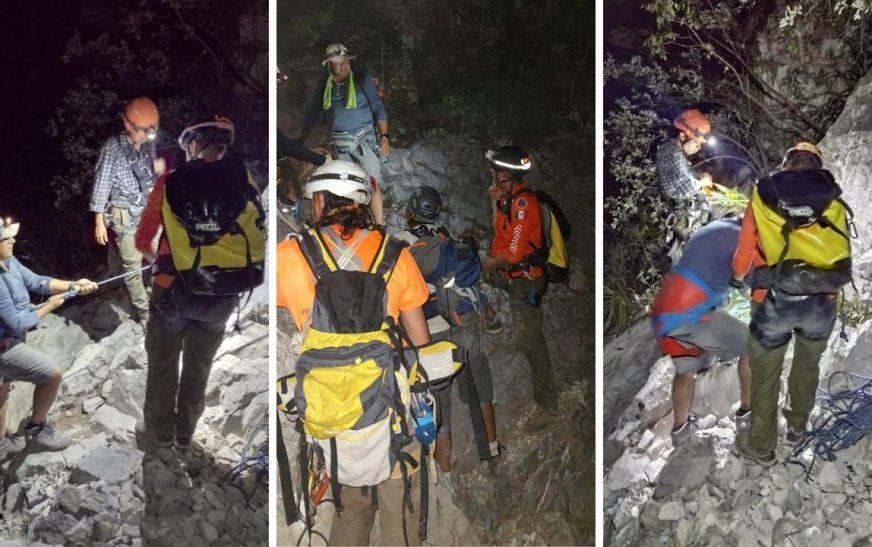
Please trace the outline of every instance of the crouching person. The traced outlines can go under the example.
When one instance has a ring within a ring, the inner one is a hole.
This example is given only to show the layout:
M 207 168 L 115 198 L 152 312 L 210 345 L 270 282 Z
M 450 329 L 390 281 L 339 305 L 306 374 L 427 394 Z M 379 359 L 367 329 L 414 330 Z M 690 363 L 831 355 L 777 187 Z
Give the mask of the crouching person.
M 97 289 L 97 284 L 87 279 L 75 281 L 62 280 L 36 274 L 20 263 L 13 255 L 19 224 L 0 220 L 0 276 L 3 280 L 0 284 L 0 379 L 0 461 L 23 449 L 21 437 L 6 437 L 6 405 L 12 381 L 25 381 L 35 384 L 32 411 L 24 431 L 24 442 L 30 450 L 63 450 L 71 444 L 70 438 L 52 427 L 47 417 L 61 384 L 63 372 L 48 356 L 26 344 L 25 340 L 27 331 L 36 326 L 41 319 L 64 304 L 68 290 L 78 294 L 87 294 Z M 29 291 L 52 296 L 43 305 L 35 307 L 30 303 Z
M 714 425 L 713 416 L 698 418 L 690 414 L 696 374 L 710 367 L 716 357 L 730 359 L 739 358 L 740 407 L 736 414 L 737 430 L 744 431 L 750 427 L 750 372 L 747 353 L 749 331 L 747 326 L 721 308 L 732 278 L 732 257 L 738 244 L 740 225 L 735 219 L 723 219 L 705 226 L 691 237 L 678 263 L 666 277 L 651 307 L 652 325 L 664 354 L 671 356 L 675 367 L 675 376 L 672 389 L 673 417 L 672 441 L 674 446 L 691 437 L 696 430 L 705 429 Z

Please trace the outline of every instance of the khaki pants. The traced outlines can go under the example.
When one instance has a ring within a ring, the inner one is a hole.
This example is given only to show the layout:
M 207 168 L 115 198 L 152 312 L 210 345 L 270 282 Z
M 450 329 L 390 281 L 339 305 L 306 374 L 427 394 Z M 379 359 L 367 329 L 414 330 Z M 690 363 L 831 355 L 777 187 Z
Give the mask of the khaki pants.
M 371 494 L 368 490 L 364 496 L 363 489 L 345 486 L 341 490 L 341 499 L 345 509 L 340 513 L 334 513 L 330 535 L 329 545 L 368 546 L 374 517 Z M 404 486 L 401 478 L 387 480 L 377 486 L 379 519 L 380 525 L 380 545 L 386 546 L 407 545 L 403 534 L 403 500 Z M 418 538 L 418 523 L 420 507 L 420 473 L 416 472 L 411 475 L 411 497 L 414 513 L 405 510 L 406 533 L 410 547 L 423 545 Z
M 790 408 L 782 411 L 790 429 L 799 432 L 805 431 L 810 413 L 813 407 L 816 389 L 819 383 L 819 364 L 821 356 L 825 350 L 836 318 L 835 299 L 826 295 L 816 295 L 805 297 L 794 297 L 786 296 L 776 299 L 769 297 L 761 304 L 752 306 L 751 327 L 752 334 L 749 338 L 749 355 L 752 374 L 751 389 L 752 422 L 749 441 L 751 449 L 761 454 L 768 454 L 777 446 L 777 414 L 783 361 L 790 339 L 794 339 L 794 356 L 788 380 L 788 397 Z
M 136 247 L 135 242 L 136 224 L 139 220 L 133 218 L 128 209 L 115 207 L 111 213 L 111 219 L 112 229 L 117 237 L 117 256 L 111 258 L 115 263 L 113 269 L 120 267 L 123 272 L 130 272 L 142 268 L 142 255 Z M 124 278 L 125 286 L 131 302 L 138 318 L 147 317 L 149 305 L 148 295 L 143 282 L 142 274 L 139 272 Z
M 488 281 L 495 287 L 506 290 L 512 298 L 510 300 L 517 345 L 531 366 L 534 401 L 540 406 L 547 409 L 553 409 L 557 407 L 556 390 L 553 378 L 550 356 L 542 329 L 543 318 L 541 309 L 524 303 L 534 300 L 538 302 L 545 289 L 546 284 L 544 277 L 530 279 L 523 277 L 512 279 L 504 279 L 496 269 Z

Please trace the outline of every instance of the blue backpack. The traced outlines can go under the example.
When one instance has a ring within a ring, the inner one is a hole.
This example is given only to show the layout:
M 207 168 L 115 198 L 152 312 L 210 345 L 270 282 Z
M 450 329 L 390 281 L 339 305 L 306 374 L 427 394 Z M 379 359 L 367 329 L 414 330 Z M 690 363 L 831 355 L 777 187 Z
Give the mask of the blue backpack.
M 459 318 L 474 311 L 479 311 L 486 302 L 486 295 L 476 286 L 481 277 L 482 265 L 476 248 L 470 241 L 454 241 L 446 229 L 421 224 L 409 231 L 418 238 L 409 248 L 426 282 L 436 287 L 436 291 L 424 306 L 425 316 L 429 319 L 441 314 L 453 326 L 465 326 Z

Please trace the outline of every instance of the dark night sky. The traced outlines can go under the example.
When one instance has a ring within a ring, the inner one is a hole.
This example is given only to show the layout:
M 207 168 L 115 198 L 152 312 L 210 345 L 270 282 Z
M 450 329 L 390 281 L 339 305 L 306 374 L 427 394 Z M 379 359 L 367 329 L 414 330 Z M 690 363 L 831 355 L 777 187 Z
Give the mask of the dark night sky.
M 78 16 L 75 2 L 11 2 L 6 4 L 0 36 L 0 69 L 4 83 L 0 88 L 3 107 L 7 120 L 4 124 L 4 165 L 1 181 L 3 192 L 20 190 L 24 184 L 31 188 L 45 186 L 51 175 L 62 169 L 59 142 L 51 140 L 46 133 L 47 122 L 67 87 L 70 76 L 60 58 L 77 25 Z

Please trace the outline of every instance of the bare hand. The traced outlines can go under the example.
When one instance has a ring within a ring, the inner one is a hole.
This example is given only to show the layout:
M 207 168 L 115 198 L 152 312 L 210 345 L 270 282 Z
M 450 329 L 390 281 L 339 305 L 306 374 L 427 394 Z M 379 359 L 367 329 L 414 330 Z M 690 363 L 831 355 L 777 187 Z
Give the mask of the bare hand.
M 713 181 L 711 177 L 708 173 L 705 173 L 699 177 L 699 180 L 701 188 L 709 188 L 713 186 Z
M 98 221 L 95 228 L 95 238 L 96 242 L 100 245 L 106 245 L 108 242 L 108 235 L 107 230 L 104 224 Z
M 379 146 L 380 148 L 380 154 L 382 158 L 387 158 L 390 154 L 391 148 L 388 139 L 385 138 L 380 140 Z
M 156 158 L 153 163 L 154 171 L 155 175 L 159 177 L 159 176 L 163 175 L 166 171 L 166 162 L 164 158 Z
M 488 187 L 488 192 L 492 203 L 496 203 L 499 199 L 501 197 L 501 193 L 498 185 L 494 184 Z
M 73 283 L 73 289 L 78 291 L 78 293 L 83 295 L 91 293 L 98 289 L 98 284 L 90 280 L 84 278 L 78 280 Z
M 64 303 L 66 298 L 64 293 L 59 293 L 52 296 L 48 298 L 46 305 L 50 310 L 58 309 Z

